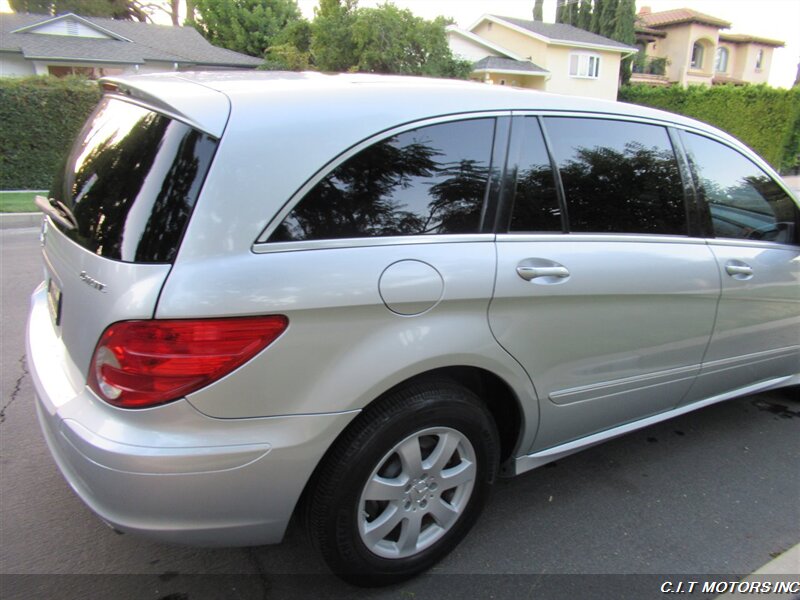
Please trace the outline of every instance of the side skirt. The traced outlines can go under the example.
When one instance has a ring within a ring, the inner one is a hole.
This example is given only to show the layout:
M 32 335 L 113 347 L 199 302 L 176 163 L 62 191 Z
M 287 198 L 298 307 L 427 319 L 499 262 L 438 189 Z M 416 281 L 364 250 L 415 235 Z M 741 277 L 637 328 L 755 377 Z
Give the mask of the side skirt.
M 780 377 L 753 384 L 711 397 L 607 430 L 527 455 L 518 457 L 510 460 L 503 466 L 501 473 L 505 476 L 514 476 L 536 468 L 584 449 L 631 432 L 687 413 L 726 400 L 772 389 L 800 384 L 800 374 Z

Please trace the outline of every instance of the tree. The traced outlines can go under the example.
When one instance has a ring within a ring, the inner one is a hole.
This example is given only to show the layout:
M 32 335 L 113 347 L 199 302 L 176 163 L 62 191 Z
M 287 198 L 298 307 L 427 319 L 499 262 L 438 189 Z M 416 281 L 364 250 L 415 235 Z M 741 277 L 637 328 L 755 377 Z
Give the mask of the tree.
M 604 0 L 594 0 L 594 6 L 592 12 L 591 23 L 589 31 L 593 33 L 600 34 L 600 17 L 602 13 L 605 2 Z
M 556 0 L 556 4 L 555 23 L 563 23 L 566 0 Z
M 268 48 L 274 44 L 279 34 L 290 24 L 300 19 L 300 12 L 295 0 L 195 0 L 196 16 L 195 26 L 205 38 L 215 45 L 261 58 Z
M 533 12 L 533 17 L 534 21 L 543 22 L 543 6 L 544 0 L 535 0 Z
M 273 45 L 269 47 L 265 56 L 265 63 L 258 68 L 268 70 L 285 70 L 298 71 L 309 70 L 313 63 L 310 50 L 312 35 L 311 24 L 303 18 L 291 23 L 275 37 Z
M 136 0 L 9 0 L 9 6 L 16 12 L 24 12 L 54 15 L 65 13 L 73 13 L 83 16 L 112 18 L 116 19 L 146 21 L 149 16 L 142 3 Z
M 316 67 L 323 71 L 345 71 L 353 67 L 358 62 L 355 42 L 352 31 L 356 18 L 357 0 L 320 0 L 319 5 L 315 10 L 315 17 L 311 27 L 311 36 L 310 51 Z
M 615 40 L 630 46 L 634 45 L 636 41 L 635 30 L 635 21 L 636 15 L 635 0 L 619 0 L 617 7 L 615 18 L 615 29 L 610 37 Z M 620 71 L 620 78 L 623 85 L 629 82 L 631 74 L 631 67 L 634 57 L 628 57 L 622 60 Z
M 358 9 L 352 32 L 358 61 L 355 66 L 357 71 L 464 78 L 472 71 L 469 61 L 461 61 L 454 58 L 447 42 L 445 31 L 448 21 L 441 17 L 428 21 L 413 14 L 410 10 L 402 9 L 388 3 L 375 8 Z
M 592 0 L 581 0 L 580 5 L 578 19 L 576 26 L 587 31 L 591 31 L 591 25 L 593 13 L 592 10 Z
M 615 23 L 618 0 L 603 0 L 602 9 L 599 20 L 599 34 L 606 37 L 612 37 L 615 27 Z
M 579 7 L 578 0 L 567 0 L 562 13 L 563 17 L 563 23 L 575 26 L 578 21 L 578 15 Z

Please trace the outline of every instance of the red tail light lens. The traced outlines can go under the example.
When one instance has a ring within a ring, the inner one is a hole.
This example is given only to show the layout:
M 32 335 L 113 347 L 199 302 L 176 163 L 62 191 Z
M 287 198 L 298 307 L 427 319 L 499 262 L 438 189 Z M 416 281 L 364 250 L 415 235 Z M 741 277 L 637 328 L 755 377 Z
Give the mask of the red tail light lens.
M 87 384 L 99 397 L 113 405 L 126 408 L 144 408 L 172 401 L 197 390 L 221 378 L 249 360 L 280 336 L 289 324 L 286 316 L 273 316 L 192 320 L 148 320 L 119 322 L 108 327 L 101 336 L 92 358 Z

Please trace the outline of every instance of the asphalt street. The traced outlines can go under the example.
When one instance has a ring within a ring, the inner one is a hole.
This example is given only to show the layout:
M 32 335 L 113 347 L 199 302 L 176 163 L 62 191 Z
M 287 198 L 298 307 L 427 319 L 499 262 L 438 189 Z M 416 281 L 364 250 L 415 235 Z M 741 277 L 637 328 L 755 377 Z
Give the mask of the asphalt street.
M 2 412 L 0 416 L 0 598 L 157 598 L 165 600 L 220 598 L 579 598 L 659 598 L 665 580 L 732 579 L 750 573 L 800 541 L 800 399 L 780 390 L 722 403 L 619 438 L 514 479 L 501 481 L 477 526 L 457 550 L 429 574 L 390 589 L 362 591 L 329 577 L 298 525 L 292 524 L 282 545 L 244 549 L 201 549 L 162 545 L 134 537 L 117 535 L 97 519 L 72 492 L 52 461 L 36 422 L 31 383 L 24 364 L 24 328 L 29 295 L 40 279 L 37 231 L 13 229 L 0 231 Z M 187 504 L 203 499 L 186 497 Z

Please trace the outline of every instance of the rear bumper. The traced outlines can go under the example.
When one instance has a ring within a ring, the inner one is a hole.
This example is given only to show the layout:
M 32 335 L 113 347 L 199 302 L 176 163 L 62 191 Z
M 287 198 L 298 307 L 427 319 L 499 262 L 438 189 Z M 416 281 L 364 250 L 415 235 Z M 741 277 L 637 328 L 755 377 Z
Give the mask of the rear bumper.
M 183 399 L 151 410 L 121 410 L 101 402 L 88 388 L 75 389 L 65 367 L 67 356 L 50 319 L 42 286 L 34 292 L 27 332 L 27 361 L 37 397 L 37 413 L 47 443 L 65 479 L 85 503 L 106 522 L 120 531 L 136 533 L 164 541 L 186 544 L 228 546 L 279 543 L 308 478 L 331 443 L 357 412 L 248 419 L 214 419 L 201 414 Z

